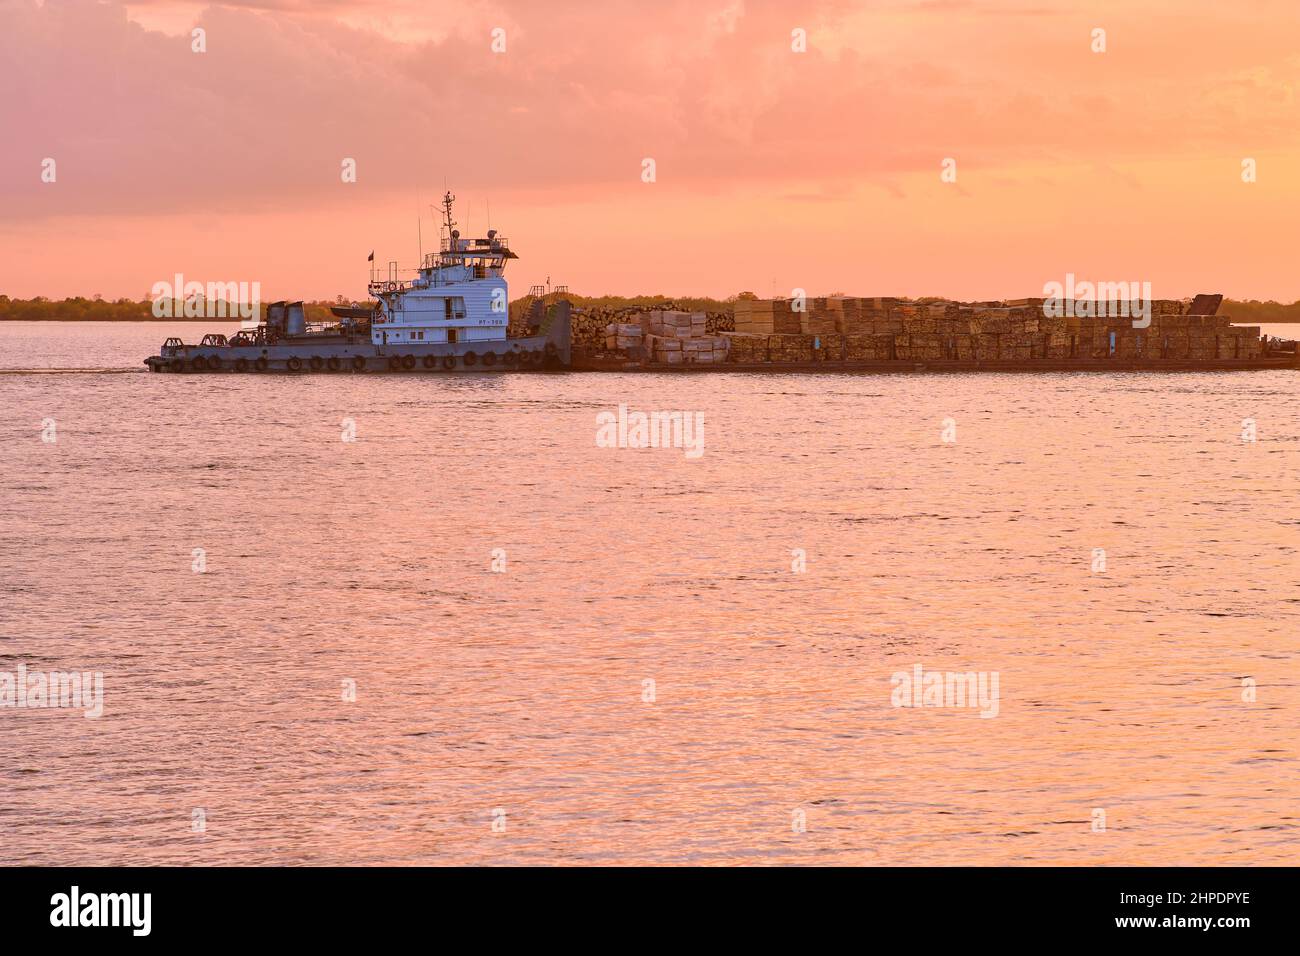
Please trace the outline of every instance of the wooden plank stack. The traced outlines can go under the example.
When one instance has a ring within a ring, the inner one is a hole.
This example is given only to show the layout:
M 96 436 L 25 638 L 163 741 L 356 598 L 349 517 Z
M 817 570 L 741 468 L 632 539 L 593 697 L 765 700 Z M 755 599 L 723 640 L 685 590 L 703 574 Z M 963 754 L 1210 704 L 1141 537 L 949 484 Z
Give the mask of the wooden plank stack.
M 829 298 L 814 298 L 805 301 L 805 311 L 800 313 L 800 331 L 804 334 L 827 334 L 841 331 L 841 319 L 843 312 L 843 297 L 833 297 Z
M 608 350 L 626 350 L 633 347 L 641 347 L 644 343 L 644 331 L 641 323 L 611 323 L 606 326 L 605 333 L 605 345 Z
M 735 331 L 764 334 L 796 334 L 801 332 L 801 313 L 793 310 L 793 300 L 777 299 L 773 300 L 739 299 L 735 302 L 734 317 Z
M 642 325 L 646 333 L 662 337 L 673 337 L 684 339 L 707 335 L 707 315 L 703 312 L 690 312 L 671 310 L 652 310 L 642 314 L 641 319 Z
M 708 317 L 706 313 L 671 310 L 652 310 L 642 314 L 642 323 L 651 360 L 668 364 L 715 364 L 725 362 L 729 351 L 729 341 L 725 336 L 708 334 Z
M 646 339 L 652 361 L 668 364 L 717 364 L 727 361 L 731 343 L 727 335 L 680 338 L 676 336 L 663 336 L 649 335 Z
M 1025 298 L 999 302 L 911 301 L 897 298 L 832 296 L 807 300 L 807 312 L 792 312 L 790 300 L 738 299 L 729 357 L 732 362 L 800 362 L 822 360 L 877 361 L 997 360 L 1031 363 L 1036 360 L 1106 358 L 1190 361 L 1260 357 L 1263 348 L 1258 327 L 1233 328 L 1227 316 L 1191 314 L 1187 301 L 1157 300 L 1150 303 L 1151 325 L 1141 330 L 1132 326 L 1138 311 L 1129 304 L 1129 316 L 1095 317 L 1073 315 L 1075 303 L 1063 302 L 1063 315 L 1048 314 L 1043 298 Z M 1196 299 L 1217 308 L 1216 296 L 1203 296 Z
M 729 342 L 729 360 L 736 363 L 745 364 L 765 363 L 769 361 L 768 344 L 769 335 L 744 332 L 725 332 L 721 334 Z

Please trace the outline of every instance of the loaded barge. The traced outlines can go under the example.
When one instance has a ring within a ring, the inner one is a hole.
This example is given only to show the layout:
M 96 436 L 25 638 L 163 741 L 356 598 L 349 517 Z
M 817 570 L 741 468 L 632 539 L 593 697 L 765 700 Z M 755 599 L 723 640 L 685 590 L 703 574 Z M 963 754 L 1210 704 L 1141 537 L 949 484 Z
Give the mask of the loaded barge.
M 516 255 L 494 229 L 478 240 L 462 238 L 452 217 L 453 195 L 443 198 L 443 229 L 439 251 L 423 257 L 413 279 L 400 281 L 393 261 L 385 278 L 371 271 L 368 306 L 332 307 L 334 322 L 309 323 L 303 302 L 271 302 L 264 320 L 252 320 L 233 335 L 209 334 L 195 347 L 173 337 L 144 362 L 153 372 L 503 372 L 530 371 L 705 372 L 1166 371 L 1253 370 L 1298 367 L 1295 343 L 1261 340 L 1259 327 L 1236 327 L 1218 312 L 1222 295 L 1197 295 L 1192 301 L 1164 300 L 1123 303 L 1122 318 L 1093 317 L 1097 303 L 1036 299 L 973 303 L 841 296 L 764 300 L 742 293 L 730 312 L 709 314 L 668 309 L 636 309 L 612 313 L 574 308 L 562 292 L 535 286 L 512 318 L 504 269 Z
M 846 371 L 879 372 L 988 371 L 1253 370 L 1297 367 L 1296 343 L 1262 338 L 1257 326 L 1235 326 L 1219 311 L 1222 295 L 1198 295 L 1194 299 L 1121 302 L 1024 299 L 1001 302 L 964 302 L 846 297 L 762 300 L 742 294 L 731 313 L 693 313 L 669 309 L 574 317 L 574 369 L 612 371 Z

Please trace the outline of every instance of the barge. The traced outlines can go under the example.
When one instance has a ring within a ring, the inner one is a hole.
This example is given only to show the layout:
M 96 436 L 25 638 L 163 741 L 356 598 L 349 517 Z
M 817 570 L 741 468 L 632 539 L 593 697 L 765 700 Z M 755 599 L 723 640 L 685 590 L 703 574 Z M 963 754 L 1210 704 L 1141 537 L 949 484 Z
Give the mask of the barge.
M 686 312 L 673 308 L 575 316 L 573 368 L 592 371 L 903 372 L 1217 371 L 1297 368 L 1296 343 L 1261 337 L 1259 326 L 1235 326 L 1219 312 L 1223 296 L 1203 293 L 1190 300 L 1086 301 L 1031 299 L 991 302 L 834 297 L 764 300 L 741 295 L 731 313 Z
M 479 239 L 463 239 L 452 216 L 453 195 L 443 198 L 443 229 L 439 251 L 423 257 L 413 280 L 399 281 L 396 261 L 382 277 L 371 268 L 368 306 L 332 307 L 333 321 L 310 323 L 303 302 L 275 302 L 231 336 L 208 334 L 195 346 L 170 337 L 145 363 L 152 372 L 427 372 L 603 371 L 612 372 L 1009 372 L 1224 371 L 1298 368 L 1296 344 L 1261 341 L 1259 327 L 1235 327 L 1219 311 L 1223 296 L 1202 294 L 1189 301 L 1123 302 L 1122 319 L 1097 313 L 1088 301 L 1024 299 L 994 303 L 843 297 L 762 300 L 742 293 L 729 313 L 684 312 L 676 309 L 576 310 L 561 290 L 535 286 L 512 321 L 504 268 L 517 256 L 494 229 Z M 1141 305 L 1144 322 L 1130 319 Z
M 942 359 L 921 361 L 832 359 L 808 361 L 729 362 L 712 364 L 673 364 L 614 356 L 579 348 L 574 350 L 570 368 L 575 371 L 680 373 L 689 374 L 722 372 L 883 373 L 1067 372 L 1161 371 L 1168 372 L 1213 371 L 1249 371 L 1287 369 L 1300 369 L 1300 362 L 1294 354 L 1267 355 L 1249 359 L 1229 359 L 1181 360 L 1090 359 L 984 360 Z

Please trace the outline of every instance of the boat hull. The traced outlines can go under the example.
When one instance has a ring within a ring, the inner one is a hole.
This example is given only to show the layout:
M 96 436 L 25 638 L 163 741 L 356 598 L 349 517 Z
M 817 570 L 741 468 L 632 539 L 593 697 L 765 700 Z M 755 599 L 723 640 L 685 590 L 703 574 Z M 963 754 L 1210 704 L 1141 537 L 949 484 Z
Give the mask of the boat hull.
M 311 335 L 287 336 L 270 344 L 232 345 L 166 346 L 157 354 L 143 361 L 152 372 L 313 373 L 486 373 L 552 371 L 567 369 L 571 363 L 569 303 L 559 302 L 549 310 L 537 335 L 499 340 L 455 343 L 421 343 L 374 345 L 366 335 Z

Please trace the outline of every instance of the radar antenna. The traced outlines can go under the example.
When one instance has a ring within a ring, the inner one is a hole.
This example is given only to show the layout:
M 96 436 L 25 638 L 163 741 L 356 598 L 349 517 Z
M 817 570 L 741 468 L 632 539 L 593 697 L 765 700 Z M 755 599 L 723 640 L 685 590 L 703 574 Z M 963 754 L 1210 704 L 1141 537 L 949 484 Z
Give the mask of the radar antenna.
M 444 208 L 445 227 L 449 238 L 451 237 L 456 223 L 452 217 L 452 208 L 455 198 L 448 190 L 443 197 L 442 204 Z

